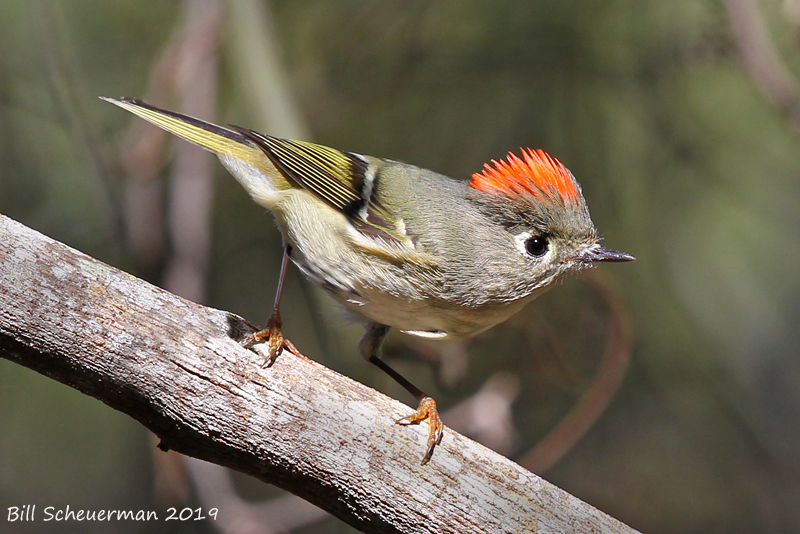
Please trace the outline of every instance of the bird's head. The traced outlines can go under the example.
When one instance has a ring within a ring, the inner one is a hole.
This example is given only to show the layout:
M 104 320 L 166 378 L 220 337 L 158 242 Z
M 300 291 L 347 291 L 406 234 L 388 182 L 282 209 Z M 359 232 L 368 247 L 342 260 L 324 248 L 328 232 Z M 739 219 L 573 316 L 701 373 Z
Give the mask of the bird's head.
M 508 277 L 510 295 L 526 296 L 540 288 L 546 287 L 564 275 L 590 267 L 600 262 L 618 262 L 635 260 L 633 256 L 603 247 L 588 210 L 579 185 L 572 173 L 557 160 L 541 150 L 522 149 L 522 158 L 510 152 L 507 159 L 486 164 L 482 172 L 473 174 L 467 198 L 477 205 L 481 213 L 500 229 L 503 246 L 502 261 L 507 263 L 504 275 Z

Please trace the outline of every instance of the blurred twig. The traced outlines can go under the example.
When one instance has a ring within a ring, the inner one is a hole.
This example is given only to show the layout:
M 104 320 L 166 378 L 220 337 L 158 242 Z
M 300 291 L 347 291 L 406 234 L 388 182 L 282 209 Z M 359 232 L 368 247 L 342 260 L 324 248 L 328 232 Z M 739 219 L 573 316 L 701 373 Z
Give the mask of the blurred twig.
M 293 94 L 289 87 L 286 70 L 280 57 L 277 36 L 269 3 L 256 0 L 239 0 L 228 3 L 231 25 L 236 29 L 230 36 L 232 46 L 230 62 L 236 71 L 241 90 L 249 107 L 255 110 L 255 127 L 262 128 L 274 135 L 295 139 L 309 140 L 309 131 L 294 100 Z
M 327 512 L 296 496 L 289 494 L 263 502 L 248 502 L 238 496 L 232 480 L 230 471 L 220 466 L 192 458 L 187 458 L 186 465 L 196 486 L 199 499 L 206 510 L 215 507 L 224 511 L 215 525 L 217 529 L 225 534 L 275 534 L 288 532 L 330 517 Z
M 206 297 L 206 273 L 210 260 L 210 222 L 213 187 L 213 156 L 190 143 L 178 143 L 175 148 L 175 156 L 169 188 L 168 226 L 172 252 L 165 268 L 163 286 L 170 291 L 196 302 L 204 302 Z M 184 0 L 184 18 L 180 32 L 182 36 L 176 75 L 181 110 L 185 113 L 213 120 L 216 108 L 217 64 L 217 52 L 222 15 L 222 9 L 219 0 Z
M 601 279 L 594 273 L 588 273 L 583 277 L 603 300 L 609 312 L 609 331 L 608 340 L 597 373 L 574 407 L 570 411 L 535 447 L 518 459 L 519 463 L 534 472 L 543 473 L 555 465 L 585 434 L 607 407 L 619 388 L 629 363 L 632 337 L 630 322 L 624 307 L 622 298 L 609 283 Z
M 114 178 L 113 167 L 100 149 L 100 136 L 86 119 L 87 115 L 80 95 L 86 93 L 80 89 L 82 77 L 74 52 L 74 48 L 67 32 L 69 27 L 64 22 L 61 3 L 41 2 L 39 6 L 40 37 L 44 46 L 45 56 L 50 82 L 47 86 L 53 97 L 56 109 L 61 115 L 61 119 L 76 145 L 84 152 L 92 170 L 91 177 L 94 183 L 93 191 L 107 221 L 110 232 L 109 240 L 112 245 L 119 248 L 125 234 L 125 228 L 122 215 L 119 185 Z
M 723 0 L 731 24 L 733 35 L 740 51 L 743 63 L 760 90 L 769 101 L 788 116 L 792 122 L 796 133 L 800 134 L 800 96 L 798 83 L 781 59 L 770 38 L 766 23 L 755 0 Z
M 511 373 L 501 372 L 493 375 L 485 382 L 479 391 L 442 414 L 443 421 L 450 427 L 476 440 L 501 454 L 506 454 L 514 447 L 517 436 L 514 426 L 512 406 L 520 392 L 521 386 L 519 379 Z
M 209 223 L 213 177 L 212 157 L 192 145 L 181 143 L 175 145 L 175 160 L 166 205 L 161 173 L 166 163 L 164 151 L 165 132 L 135 120 L 120 147 L 121 160 L 128 176 L 125 212 L 128 230 L 127 241 L 140 265 L 154 278 L 158 265 L 165 261 L 162 285 L 179 294 L 196 301 L 205 299 L 205 272 L 209 259 Z M 217 0 L 186 0 L 181 21 L 157 62 L 148 82 L 148 99 L 163 104 L 177 100 L 179 108 L 186 113 L 212 119 L 216 107 L 217 53 L 223 11 Z M 171 245 L 171 256 L 167 251 L 167 234 Z

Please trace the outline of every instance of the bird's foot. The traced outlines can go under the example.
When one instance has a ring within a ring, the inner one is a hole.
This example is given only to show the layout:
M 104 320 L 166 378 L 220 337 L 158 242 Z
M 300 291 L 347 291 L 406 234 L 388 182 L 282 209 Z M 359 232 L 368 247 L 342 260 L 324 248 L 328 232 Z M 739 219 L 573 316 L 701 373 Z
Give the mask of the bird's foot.
M 440 444 L 443 436 L 443 430 L 444 426 L 440 418 L 435 400 L 430 397 L 423 397 L 420 401 L 418 408 L 414 414 L 396 421 L 400 425 L 413 425 L 418 424 L 425 420 L 428 420 L 429 434 L 426 453 L 420 465 L 426 465 L 431 458 L 436 445 Z
M 282 321 L 277 309 L 276 309 L 271 316 L 265 328 L 259 331 L 250 334 L 243 339 L 241 343 L 244 347 L 252 350 L 254 346 L 263 343 L 267 343 L 268 353 L 262 367 L 270 367 L 282 353 L 284 349 L 296 355 L 300 355 L 298 350 L 291 341 L 284 337 L 282 331 Z

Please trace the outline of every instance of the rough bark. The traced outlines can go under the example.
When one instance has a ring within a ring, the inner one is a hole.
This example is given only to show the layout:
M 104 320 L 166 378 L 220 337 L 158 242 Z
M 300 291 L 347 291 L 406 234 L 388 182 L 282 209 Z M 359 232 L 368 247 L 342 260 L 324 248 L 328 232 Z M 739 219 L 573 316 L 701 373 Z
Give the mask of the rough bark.
M 189 302 L 55 241 L 0 215 L 0 355 L 73 387 L 133 417 L 159 436 L 162 447 L 236 469 L 299 495 L 364 532 L 442 533 L 509 532 L 629 533 L 635 531 L 499 455 L 448 429 L 428 466 L 420 466 L 428 428 L 397 426 L 393 421 L 412 412 L 410 408 L 314 362 L 285 353 L 272 368 L 261 369 L 259 357 L 236 342 L 254 328 L 236 315 Z

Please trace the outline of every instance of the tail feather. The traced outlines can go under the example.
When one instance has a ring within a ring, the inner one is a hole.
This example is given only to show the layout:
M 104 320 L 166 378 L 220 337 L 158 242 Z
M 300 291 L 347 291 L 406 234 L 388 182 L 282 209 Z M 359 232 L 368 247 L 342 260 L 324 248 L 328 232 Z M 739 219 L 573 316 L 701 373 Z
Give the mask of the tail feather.
M 124 98 L 116 99 L 104 97 L 100 98 L 120 107 L 179 137 L 217 154 L 229 156 L 255 165 L 269 163 L 262 150 L 251 140 L 238 132 L 214 124 L 181 114 L 157 108 L 140 100 L 131 98 Z

